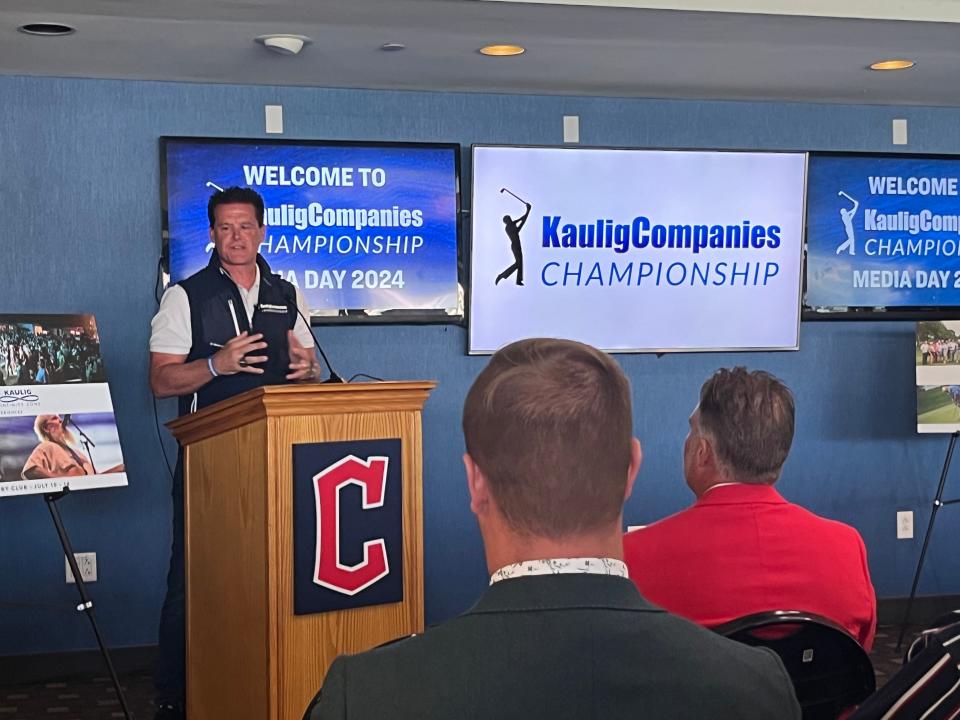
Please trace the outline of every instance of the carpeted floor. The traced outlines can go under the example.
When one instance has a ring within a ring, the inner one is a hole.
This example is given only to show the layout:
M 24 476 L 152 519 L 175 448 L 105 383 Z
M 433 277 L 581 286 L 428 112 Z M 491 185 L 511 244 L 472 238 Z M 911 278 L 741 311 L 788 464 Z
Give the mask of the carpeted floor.
M 5 685 L 0 677 L 0 720 L 36 720 L 43 718 L 62 720 L 111 720 L 125 717 L 110 679 L 106 674 L 59 677 L 56 669 L 51 668 L 49 682 L 28 685 Z M 137 672 L 123 673 L 120 678 L 131 717 L 137 720 L 153 720 L 153 678 L 149 669 Z M 899 627 L 881 626 L 878 630 L 872 657 L 879 687 L 900 667 L 903 653 L 895 650 Z M 914 635 L 908 632 L 905 647 Z
M 871 657 L 874 667 L 878 689 L 902 666 L 902 660 L 906 650 L 921 628 L 909 628 L 905 636 L 903 646 L 899 652 L 896 648 L 900 630 L 899 626 L 878 626 Z
M 37 720 L 44 718 L 63 720 L 111 720 L 125 717 L 110 678 L 106 675 L 90 675 L 56 679 L 40 684 L 13 686 L 4 686 L 0 680 L 0 720 Z M 140 720 L 151 720 L 153 716 L 153 676 L 149 671 L 120 675 L 120 681 L 131 717 Z M 51 677 L 55 676 L 55 670 L 51 670 Z

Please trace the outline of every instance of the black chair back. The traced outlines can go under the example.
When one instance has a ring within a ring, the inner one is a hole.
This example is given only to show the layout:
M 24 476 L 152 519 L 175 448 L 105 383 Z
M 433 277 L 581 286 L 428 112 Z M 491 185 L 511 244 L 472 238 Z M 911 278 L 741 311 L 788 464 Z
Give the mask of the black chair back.
M 956 623 L 960 622 L 960 610 L 953 610 L 949 612 L 939 616 L 924 630 L 917 637 L 908 648 L 904 656 L 903 661 L 904 666 L 923 651 L 927 646 L 931 638 L 936 635 L 945 628 Z
M 715 632 L 747 645 L 767 647 L 780 657 L 793 683 L 805 720 L 834 720 L 846 710 L 860 703 L 876 689 L 876 681 L 873 666 L 867 653 L 850 633 L 832 621 L 816 614 L 799 611 L 770 611 L 747 616 L 714 628 Z

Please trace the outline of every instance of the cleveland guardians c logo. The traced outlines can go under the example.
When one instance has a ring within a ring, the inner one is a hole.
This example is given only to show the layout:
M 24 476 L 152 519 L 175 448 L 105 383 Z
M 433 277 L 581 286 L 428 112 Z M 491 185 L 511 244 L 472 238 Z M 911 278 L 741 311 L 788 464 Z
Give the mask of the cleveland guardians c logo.
M 385 540 L 381 538 L 363 543 L 363 561 L 353 566 L 342 564 L 340 556 L 340 491 L 348 485 L 355 484 L 361 487 L 363 510 L 382 507 L 384 502 L 389 457 L 371 456 L 365 461 L 348 454 L 313 477 L 317 527 L 316 554 L 313 583 L 345 595 L 353 596 L 390 574 Z

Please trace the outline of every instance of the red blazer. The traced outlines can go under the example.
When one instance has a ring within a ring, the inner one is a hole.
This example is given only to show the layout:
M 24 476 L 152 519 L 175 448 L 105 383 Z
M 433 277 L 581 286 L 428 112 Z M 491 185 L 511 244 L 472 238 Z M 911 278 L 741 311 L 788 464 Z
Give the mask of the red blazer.
M 864 544 L 856 529 L 839 522 L 825 519 L 787 501 L 770 485 L 736 484 L 710 489 L 690 508 L 624 536 L 624 552 L 630 575 L 644 597 L 653 603 L 704 626 L 712 627 L 746 615 L 769 610 L 801 610 L 825 616 L 849 630 L 867 650 L 871 649 L 876 626 L 876 597 L 870 580 Z

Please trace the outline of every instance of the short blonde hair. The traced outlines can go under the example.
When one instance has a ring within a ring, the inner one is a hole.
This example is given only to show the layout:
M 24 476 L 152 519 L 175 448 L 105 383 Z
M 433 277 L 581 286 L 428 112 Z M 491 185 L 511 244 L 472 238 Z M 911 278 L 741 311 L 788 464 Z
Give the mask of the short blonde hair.
M 524 534 L 557 539 L 596 530 L 616 521 L 622 510 L 629 467 L 631 461 L 632 417 L 629 381 L 612 357 L 588 345 L 567 340 L 531 339 L 512 343 L 494 354 L 469 391 L 463 410 L 463 428 L 467 450 L 487 479 L 498 508 L 513 529 Z

